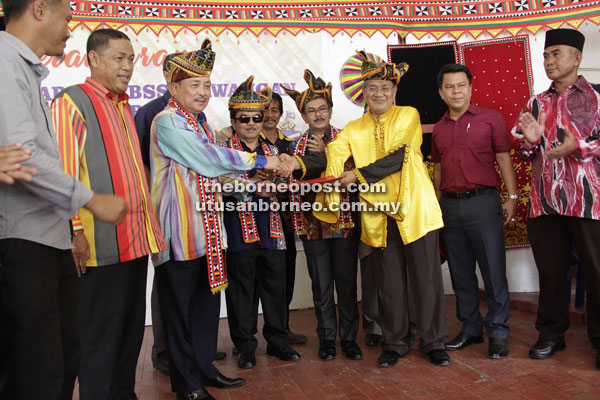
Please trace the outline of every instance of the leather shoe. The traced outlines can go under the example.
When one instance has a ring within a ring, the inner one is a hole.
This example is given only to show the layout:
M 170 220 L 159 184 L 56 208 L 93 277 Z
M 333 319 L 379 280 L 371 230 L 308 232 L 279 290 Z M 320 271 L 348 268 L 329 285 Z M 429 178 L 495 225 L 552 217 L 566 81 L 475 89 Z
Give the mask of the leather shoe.
M 381 342 L 382 338 L 382 336 L 378 334 L 374 334 L 368 333 L 365 337 L 365 344 L 368 346 L 376 346 Z
M 247 382 L 242 378 L 232 378 L 226 377 L 219 372 L 215 378 L 210 378 L 206 379 L 205 385 L 208 386 L 217 388 L 222 389 L 230 389 L 242 386 Z
M 434 349 L 436 350 L 432 350 L 428 353 L 429 359 L 429 361 L 433 364 L 437 366 L 446 366 L 450 364 L 450 357 L 446 351 L 442 349 Z
M 342 341 L 341 343 L 341 347 L 342 351 L 347 358 L 353 360 L 361 360 L 363 355 L 362 351 L 359 347 L 355 341 Z
M 494 359 L 499 359 L 507 357 L 509 351 L 508 346 L 507 340 L 503 338 L 489 338 L 489 345 L 488 350 L 489 358 Z
M 221 350 L 217 350 L 216 354 L 214 358 L 215 362 L 216 361 L 224 360 L 226 358 L 227 354 L 226 352 Z
M 256 361 L 254 352 L 241 352 L 240 354 L 239 352 L 237 363 L 239 368 L 244 369 L 250 369 L 256 366 Z
M 380 354 L 378 358 L 378 366 L 383 368 L 387 367 L 391 367 L 397 364 L 399 359 L 399 358 L 404 356 L 399 353 L 391 350 L 385 350 Z
M 565 350 L 566 344 L 563 338 L 556 342 L 550 340 L 546 340 L 540 337 L 536 343 L 530 348 L 529 353 L 529 357 L 533 359 L 544 359 L 552 357 L 555 351 Z
M 199 389 L 195 391 L 190 393 L 177 393 L 176 395 L 176 399 L 179 400 L 215 400 L 215 398 L 208 393 L 205 389 Z
M 472 336 L 462 332 L 449 342 L 445 344 L 445 349 L 453 351 L 454 350 L 459 350 L 464 348 L 471 344 L 478 344 L 484 341 L 482 336 Z
M 289 346 L 279 347 L 267 345 L 267 355 L 273 356 L 278 358 L 284 361 L 298 361 L 301 357 L 299 353 Z
M 307 342 L 307 338 L 306 336 L 301 334 L 295 333 L 289 330 L 287 330 L 288 343 L 291 344 L 303 344 Z
M 335 340 L 323 340 L 321 342 L 320 340 L 319 353 L 319 357 L 323 360 L 331 360 L 335 358 L 337 353 L 336 352 Z

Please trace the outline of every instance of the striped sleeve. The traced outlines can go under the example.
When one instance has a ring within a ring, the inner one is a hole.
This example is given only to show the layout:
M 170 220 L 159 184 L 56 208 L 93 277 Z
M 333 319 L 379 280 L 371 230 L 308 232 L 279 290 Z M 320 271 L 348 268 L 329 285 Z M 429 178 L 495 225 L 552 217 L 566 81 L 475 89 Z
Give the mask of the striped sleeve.
M 51 105 L 51 110 L 54 128 L 57 138 L 59 149 L 63 163 L 63 167 L 66 173 L 78 180 L 80 179 L 80 163 L 87 131 L 84 118 L 74 104 L 70 97 L 66 93 L 62 96 L 55 99 Z M 79 212 L 72 218 L 73 232 L 79 232 L 84 231 Z

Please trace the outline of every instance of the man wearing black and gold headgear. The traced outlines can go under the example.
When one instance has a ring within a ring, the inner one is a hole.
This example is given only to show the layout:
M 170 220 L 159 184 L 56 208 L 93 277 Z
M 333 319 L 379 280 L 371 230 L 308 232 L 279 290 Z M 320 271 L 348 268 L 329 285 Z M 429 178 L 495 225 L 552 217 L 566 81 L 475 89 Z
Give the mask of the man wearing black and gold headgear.
M 207 106 L 211 92 L 210 76 L 215 56 L 209 41 L 205 40 L 200 50 L 178 55 L 169 62 L 168 71 L 169 90 L 172 96 L 167 107 L 154 118 L 151 131 L 152 200 L 169 249 L 153 258 L 159 290 L 159 300 L 167 334 L 172 389 L 180 399 L 213 399 L 204 387 L 233 388 L 244 384 L 245 380 L 225 378 L 212 363 L 216 352 L 220 299 L 220 291 L 228 287 L 224 253 L 227 245 L 221 210 L 215 206 L 222 202 L 217 183 L 227 174 L 244 172 L 256 168 L 274 169 L 279 165 L 274 157 L 267 157 L 218 146 L 214 133 L 205 120 L 199 120 L 198 116 Z
M 331 360 L 337 356 L 335 341 L 338 329 L 343 353 L 350 359 L 358 360 L 362 358 L 362 352 L 356 343 L 359 320 L 357 301 L 357 258 L 359 231 L 355 226 L 357 215 L 347 211 L 342 212 L 342 219 L 333 223 L 326 223 L 315 218 L 312 211 L 303 212 L 298 209 L 291 211 L 295 233 L 302 239 L 312 286 L 313 298 L 317 320 L 317 333 L 320 341 L 319 350 L 319 357 L 324 360 Z M 295 102 L 302 117 L 309 127 L 290 147 L 290 152 L 299 160 L 323 152 L 326 145 L 336 139 L 338 130 L 330 125 L 332 110 L 331 83 L 326 84 L 323 79 L 315 77 L 309 70 L 305 70 L 304 79 L 309 87 L 305 91 L 300 92 L 282 87 Z M 312 192 L 300 197 L 298 193 L 290 192 L 290 203 L 313 203 L 316 195 Z M 317 177 L 325 170 L 324 165 L 304 171 L 298 179 Z M 334 286 L 338 297 L 339 322 L 336 313 L 334 296 Z M 345 203 L 351 200 L 347 192 L 342 193 Z M 353 167 L 350 160 L 347 165 L 348 170 Z
M 538 341 L 530 348 L 529 356 L 534 359 L 545 359 L 553 356 L 554 352 L 565 349 L 566 345 L 564 335 L 569 326 L 569 305 L 567 273 L 572 262 L 571 245 L 575 246 L 580 259 L 577 267 L 584 269 L 586 281 L 586 320 L 589 339 L 597 351 L 596 366 L 600 370 L 600 248 L 597 243 L 600 232 L 600 171 L 598 164 L 600 153 L 600 86 L 590 83 L 578 73 L 585 39 L 584 35 L 574 29 L 557 29 L 547 31 L 543 55 L 546 74 L 552 83 L 549 89 L 531 98 L 524 108 L 512 131 L 517 146 L 517 153 L 522 159 L 531 160 L 531 185 L 529 215 L 527 229 L 540 280 L 539 305 L 535 327 L 539 333 Z
M 256 365 L 255 352 L 258 344 L 255 337 L 259 298 L 262 305 L 264 320 L 263 335 L 267 343 L 267 354 L 277 357 L 285 361 L 297 361 L 301 356 L 289 346 L 285 325 L 286 314 L 285 253 L 285 237 L 274 193 L 265 198 L 256 194 L 247 201 L 226 197 L 224 219 L 227 232 L 228 248 L 227 255 L 229 286 L 226 292 L 228 319 L 230 335 L 234 345 L 239 352 L 238 359 L 238 366 L 245 369 L 252 368 Z M 278 154 L 278 149 L 260 137 L 265 108 L 270 103 L 270 94 L 265 95 L 252 90 L 253 75 L 240 85 L 230 98 L 228 103 L 231 117 L 231 137 L 224 145 L 229 148 L 262 156 L 274 156 Z M 262 176 L 257 176 L 256 171 L 252 170 L 243 175 L 244 179 L 262 180 Z
M 438 229 L 443 226 L 442 217 L 431 180 L 424 165 L 420 149 L 422 134 L 418 112 L 415 108 L 394 106 L 398 81 L 408 69 L 407 64 L 371 63 L 364 52 L 358 52 L 363 56 L 362 79 L 368 110 L 360 119 L 350 122 L 339 134 L 337 140 L 328 145 L 326 175 L 339 176 L 343 186 L 354 182 L 386 184 L 385 193 L 361 192 L 360 201 L 371 205 L 379 202 L 400 204 L 398 211 L 361 211 L 362 241 L 373 248 L 372 264 L 375 269 L 381 327 L 383 332 L 383 352 L 379 357 L 379 367 L 390 367 L 410 350 L 410 329 L 407 285 L 410 284 L 415 307 L 414 321 L 420 337 L 420 350 L 436 365 L 449 365 L 450 359 L 444 348 L 447 335 L 443 286 L 439 256 Z M 403 151 L 402 162 L 373 171 L 368 167 L 398 151 Z M 323 201 L 325 206 L 339 202 L 339 193 L 319 193 L 317 200 Z M 340 219 L 339 214 L 328 211 L 314 212 L 317 217 L 333 224 Z M 344 161 L 353 156 L 356 169 L 344 172 Z M 407 273 L 411 279 L 407 283 Z

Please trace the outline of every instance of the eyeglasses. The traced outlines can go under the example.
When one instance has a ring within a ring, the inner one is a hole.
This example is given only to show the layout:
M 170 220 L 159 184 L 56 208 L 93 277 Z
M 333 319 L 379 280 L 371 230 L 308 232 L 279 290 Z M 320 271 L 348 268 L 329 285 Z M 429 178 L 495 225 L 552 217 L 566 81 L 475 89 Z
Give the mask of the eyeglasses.
M 326 106 L 322 106 L 317 109 L 311 108 L 306 109 L 306 114 L 310 115 L 315 116 L 318 114 L 324 115 L 325 114 L 326 114 L 329 109 L 330 108 Z
M 246 115 L 242 115 L 242 116 L 237 118 L 233 118 L 233 119 L 238 121 L 243 124 L 248 124 L 251 120 L 255 123 L 261 123 L 263 120 L 264 116 L 260 114 L 251 116 Z
M 393 86 L 383 86 L 379 87 L 379 86 L 370 85 L 366 88 L 366 92 L 369 94 L 375 94 L 381 91 L 382 93 L 387 95 L 391 93 L 393 89 Z

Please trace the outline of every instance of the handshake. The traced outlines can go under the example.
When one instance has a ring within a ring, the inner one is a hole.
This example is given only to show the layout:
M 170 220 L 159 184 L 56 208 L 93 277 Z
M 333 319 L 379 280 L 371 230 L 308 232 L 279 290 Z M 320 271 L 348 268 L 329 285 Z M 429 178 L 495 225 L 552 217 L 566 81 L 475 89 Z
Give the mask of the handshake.
M 293 157 L 287 154 L 282 154 L 278 156 L 271 156 L 267 157 L 267 163 L 263 169 L 281 177 L 286 178 L 290 177 L 293 171 L 301 168 L 299 162 Z

